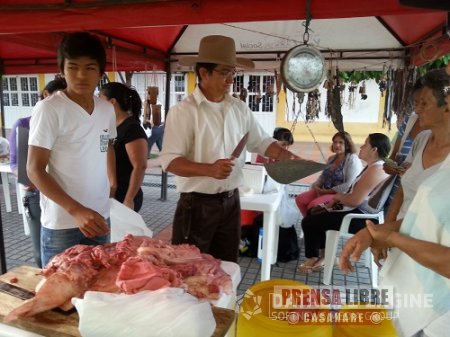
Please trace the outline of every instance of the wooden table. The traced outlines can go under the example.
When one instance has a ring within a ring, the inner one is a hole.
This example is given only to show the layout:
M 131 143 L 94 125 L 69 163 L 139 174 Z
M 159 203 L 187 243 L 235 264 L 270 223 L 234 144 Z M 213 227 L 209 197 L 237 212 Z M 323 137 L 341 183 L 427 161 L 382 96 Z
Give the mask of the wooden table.
M 78 322 L 79 318 L 76 312 L 69 315 L 65 315 L 52 311 L 48 311 L 32 317 L 22 319 L 6 324 L 25 330 L 46 336 L 57 337 L 81 337 L 78 328 Z M 19 280 L 14 285 L 28 290 L 33 291 L 38 282 L 41 280 L 40 269 L 27 266 L 20 266 L 0 276 L 0 280 L 9 283 L 14 276 Z M 235 318 L 235 312 L 232 310 L 213 307 L 213 312 L 217 325 L 213 337 L 223 337 L 228 331 Z M 3 322 L 3 318 L 12 310 L 20 305 L 24 301 L 5 293 L 0 292 L 0 321 Z M 0 329 L 0 336 L 2 335 Z

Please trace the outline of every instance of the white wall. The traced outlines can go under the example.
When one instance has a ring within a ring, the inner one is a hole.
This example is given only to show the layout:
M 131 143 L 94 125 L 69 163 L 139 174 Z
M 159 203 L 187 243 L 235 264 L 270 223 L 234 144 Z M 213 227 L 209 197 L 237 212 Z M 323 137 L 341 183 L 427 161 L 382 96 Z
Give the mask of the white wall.
M 355 91 L 356 98 L 353 109 L 350 109 L 349 104 L 349 83 L 345 83 L 346 87 L 344 91 L 344 101 L 341 110 L 343 117 L 344 123 L 378 123 L 378 116 L 380 105 L 380 91 L 378 85 L 375 80 L 368 80 L 366 83 L 366 93 L 368 97 L 366 100 L 362 100 L 359 91 L 359 86 Z M 320 98 L 321 111 L 317 120 L 318 121 L 325 122 L 329 121 L 328 117 L 325 115 L 326 99 L 326 91 L 321 85 L 319 89 L 321 95 Z M 292 104 L 293 96 L 292 92 L 288 90 L 288 100 L 289 108 L 292 109 Z M 307 96 L 305 95 L 304 101 L 301 107 L 301 110 L 304 116 L 306 109 Z M 290 112 L 290 120 L 293 120 L 292 112 Z M 298 112 L 298 104 L 296 101 L 296 109 Z

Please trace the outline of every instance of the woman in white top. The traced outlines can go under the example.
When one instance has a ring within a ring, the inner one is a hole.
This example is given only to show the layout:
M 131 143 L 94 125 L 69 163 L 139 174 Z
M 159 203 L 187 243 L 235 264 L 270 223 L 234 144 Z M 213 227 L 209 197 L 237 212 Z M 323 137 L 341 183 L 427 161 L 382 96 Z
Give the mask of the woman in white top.
M 319 177 L 312 185 L 310 190 L 300 194 L 295 199 L 296 203 L 302 215 L 305 216 L 308 210 L 322 203 L 326 203 L 332 200 L 334 194 L 346 192 L 356 177 L 362 171 L 362 164 L 356 153 L 355 146 L 349 133 L 342 131 L 335 134 L 332 138 L 331 150 L 334 154 L 327 161 L 328 166 Z
M 398 191 L 389 210 L 386 223 L 375 227 L 368 221 L 368 228 L 361 231 L 347 242 L 341 255 L 340 266 L 343 271 L 353 270 L 350 260 L 357 261 L 364 250 L 370 246 L 374 252 L 376 260 L 385 257 L 387 248 L 391 249 L 381 271 L 382 287 L 393 286 L 395 292 L 403 298 L 414 296 L 431 297 L 432 305 L 411 306 L 401 302 L 397 307 L 399 316 L 395 322 L 400 336 L 427 336 L 431 337 L 447 335 L 450 328 L 450 215 L 448 184 L 450 169 L 450 76 L 442 69 L 428 72 L 423 79 L 424 86 L 419 103 L 416 109 L 420 125 L 430 131 L 424 131 L 417 136 L 412 152 L 411 166 L 402 178 L 402 186 Z M 415 196 L 418 187 L 420 192 Z
M 379 184 L 389 177 L 383 170 L 383 159 L 389 154 L 390 148 L 390 143 L 389 139 L 386 135 L 379 133 L 371 133 L 367 138 L 365 142 L 360 148 L 359 157 L 367 163 L 367 166 L 355 180 L 347 193 L 337 193 L 333 196 L 333 200 L 326 205 L 329 210 L 318 214 L 311 214 L 302 219 L 302 227 L 304 234 L 304 240 L 306 261 L 299 266 L 298 271 L 308 273 L 323 266 L 326 231 L 331 230 L 339 230 L 343 217 L 349 213 L 358 213 L 363 214 L 376 212 L 379 210 L 372 210 L 368 205 L 369 197 Z M 356 219 L 351 222 L 349 232 L 354 233 L 365 227 L 363 219 Z

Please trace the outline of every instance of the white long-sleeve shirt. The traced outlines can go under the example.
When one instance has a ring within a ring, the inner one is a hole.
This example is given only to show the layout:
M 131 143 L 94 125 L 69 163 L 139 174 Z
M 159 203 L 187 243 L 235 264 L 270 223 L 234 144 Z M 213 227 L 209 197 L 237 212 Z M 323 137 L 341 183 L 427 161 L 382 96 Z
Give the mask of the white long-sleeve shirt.
M 171 161 L 179 157 L 184 157 L 190 161 L 202 163 L 213 163 L 219 159 L 230 158 L 234 149 L 248 130 L 249 135 L 246 147 L 248 151 L 263 154 L 271 143 L 276 141 L 263 130 L 251 111 L 244 102 L 226 94 L 224 101 L 218 104 L 208 101 L 198 86 L 192 94 L 171 109 L 167 115 L 162 152 L 160 157 L 163 169 L 166 170 Z M 245 162 L 244 152 L 235 161 L 235 165 L 231 174 L 227 179 L 221 180 L 203 176 L 195 177 L 176 177 L 177 192 L 196 192 L 212 194 L 231 190 L 236 188 L 242 183 L 242 168 Z

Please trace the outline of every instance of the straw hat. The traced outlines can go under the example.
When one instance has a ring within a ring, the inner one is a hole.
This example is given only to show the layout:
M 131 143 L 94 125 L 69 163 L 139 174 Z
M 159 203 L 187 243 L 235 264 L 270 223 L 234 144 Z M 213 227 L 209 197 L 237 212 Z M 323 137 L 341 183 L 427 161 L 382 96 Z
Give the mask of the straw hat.
M 247 68 L 253 69 L 255 66 L 253 62 L 249 59 L 236 57 L 235 41 L 229 37 L 217 35 L 211 35 L 203 38 L 200 42 L 198 56 L 192 56 L 181 58 L 179 62 L 182 65 L 193 66 L 197 63 L 212 63 L 229 66 Z

